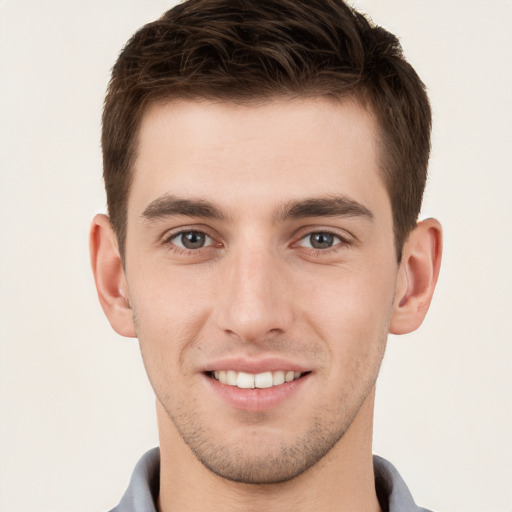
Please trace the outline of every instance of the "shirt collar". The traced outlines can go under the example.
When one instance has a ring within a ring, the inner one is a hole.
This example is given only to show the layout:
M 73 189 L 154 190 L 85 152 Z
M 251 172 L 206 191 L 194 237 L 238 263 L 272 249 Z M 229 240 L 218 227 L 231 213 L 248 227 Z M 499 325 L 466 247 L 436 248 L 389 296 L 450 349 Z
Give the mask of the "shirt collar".
M 110 512 L 157 512 L 157 501 L 159 489 L 160 456 L 158 448 L 154 448 L 145 454 L 136 465 L 127 490 L 118 506 Z M 394 466 L 386 460 L 378 456 L 373 457 L 374 464 L 375 482 L 378 499 L 384 512 L 430 512 L 425 509 L 417 507 L 404 481 Z

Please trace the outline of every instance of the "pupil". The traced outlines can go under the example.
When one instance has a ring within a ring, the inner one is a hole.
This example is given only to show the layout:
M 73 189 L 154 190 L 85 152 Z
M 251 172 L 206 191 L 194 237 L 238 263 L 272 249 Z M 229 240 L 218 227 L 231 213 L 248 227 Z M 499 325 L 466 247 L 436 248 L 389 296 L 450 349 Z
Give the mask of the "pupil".
M 311 246 L 317 249 L 323 249 L 332 247 L 334 239 L 334 235 L 326 233 L 315 233 L 310 236 L 310 240 Z
M 203 233 L 195 232 L 189 232 L 182 235 L 181 239 L 183 246 L 189 249 L 195 249 L 203 247 L 205 240 L 205 236 Z

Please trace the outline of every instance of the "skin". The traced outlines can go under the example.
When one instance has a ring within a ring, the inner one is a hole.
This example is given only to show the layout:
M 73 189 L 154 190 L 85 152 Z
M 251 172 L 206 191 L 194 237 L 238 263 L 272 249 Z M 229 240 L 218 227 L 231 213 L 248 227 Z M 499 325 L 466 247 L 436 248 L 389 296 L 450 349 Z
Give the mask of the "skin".
M 133 180 L 128 205 L 128 225 L 124 268 L 106 216 L 96 216 L 91 235 L 92 259 L 100 300 L 112 325 L 121 335 L 138 337 L 146 370 L 156 395 L 161 454 L 160 510 L 258 510 L 267 505 L 273 510 L 381 510 L 374 491 L 371 443 L 375 383 L 385 349 L 387 332 L 402 333 L 417 329 L 426 314 L 438 274 L 441 248 L 441 227 L 432 218 L 419 224 L 410 236 L 399 264 L 396 259 L 390 201 L 379 171 L 377 128 L 370 112 L 351 99 L 340 102 L 318 99 L 275 100 L 256 107 L 221 103 L 177 101 L 155 104 L 148 109 L 141 124 Z M 305 373 L 284 399 L 271 406 L 238 406 L 226 400 L 208 372 L 221 369 L 268 368 L 289 365 Z

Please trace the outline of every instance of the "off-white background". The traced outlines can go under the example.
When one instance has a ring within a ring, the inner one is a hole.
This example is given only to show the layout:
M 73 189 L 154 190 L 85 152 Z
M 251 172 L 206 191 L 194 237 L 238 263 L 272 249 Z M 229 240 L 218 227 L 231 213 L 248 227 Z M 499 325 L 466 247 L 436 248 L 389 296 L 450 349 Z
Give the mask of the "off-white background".
M 110 329 L 97 302 L 88 263 L 87 234 L 93 213 L 104 210 L 99 142 L 101 104 L 110 68 L 124 42 L 140 25 L 157 17 L 171 5 L 166 0 L 45 0 L 0 0 L 0 163 L 1 167 L 0 224 L 0 336 L 0 511 L 5 512 L 103 511 L 116 504 L 125 488 L 135 462 L 144 451 L 157 444 L 153 398 L 139 356 L 137 342 L 116 336 Z M 418 503 L 439 511 L 512 512 L 512 291 L 512 58 L 512 2 L 508 0 L 358 0 L 355 5 L 372 14 L 374 20 L 400 35 L 407 56 L 428 85 L 435 115 L 434 146 L 424 214 L 437 216 L 444 224 L 446 239 L 443 271 L 429 317 L 418 333 L 404 337 L 391 338 L 380 381 L 376 414 L 375 451 L 391 459 L 403 474 Z

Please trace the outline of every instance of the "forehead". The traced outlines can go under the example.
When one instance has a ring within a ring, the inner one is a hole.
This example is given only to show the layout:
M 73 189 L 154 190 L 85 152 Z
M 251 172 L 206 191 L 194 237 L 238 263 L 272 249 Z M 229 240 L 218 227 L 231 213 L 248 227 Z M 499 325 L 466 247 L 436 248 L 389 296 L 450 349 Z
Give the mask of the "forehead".
M 207 199 L 223 205 L 226 209 L 241 212 L 245 205 L 253 214 L 267 207 L 275 209 L 280 201 L 301 200 L 308 197 L 345 194 L 363 203 L 385 203 L 373 207 L 386 207 L 387 197 L 378 164 L 378 141 L 376 125 L 370 112 L 350 97 L 342 101 L 319 98 L 275 100 L 256 105 L 239 105 L 233 103 L 183 100 L 155 103 L 149 107 L 141 122 L 133 180 L 129 200 L 129 214 L 141 213 L 149 202 L 164 194 Z

